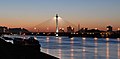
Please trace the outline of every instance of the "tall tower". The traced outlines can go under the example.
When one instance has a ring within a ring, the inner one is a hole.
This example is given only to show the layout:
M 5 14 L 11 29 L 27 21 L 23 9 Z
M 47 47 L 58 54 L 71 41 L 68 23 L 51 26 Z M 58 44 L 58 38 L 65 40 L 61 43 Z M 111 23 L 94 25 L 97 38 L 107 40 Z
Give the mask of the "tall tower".
M 58 37 L 58 14 L 56 14 L 56 37 Z

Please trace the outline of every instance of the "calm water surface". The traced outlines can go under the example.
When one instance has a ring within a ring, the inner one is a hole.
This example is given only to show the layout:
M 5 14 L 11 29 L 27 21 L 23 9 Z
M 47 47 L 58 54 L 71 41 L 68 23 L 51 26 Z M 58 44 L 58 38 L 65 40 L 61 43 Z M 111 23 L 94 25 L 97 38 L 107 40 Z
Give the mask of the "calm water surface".
M 120 47 L 119 42 L 120 44 L 119 40 L 120 40 L 119 38 L 117 39 L 101 38 L 88 38 L 74 37 L 75 38 L 61 37 L 57 38 L 53 36 L 45 37 L 47 36 L 37 36 L 37 37 L 39 41 L 42 46 L 42 51 L 48 54 L 50 54 L 54 56 L 59 57 L 61 59 L 120 59 Z

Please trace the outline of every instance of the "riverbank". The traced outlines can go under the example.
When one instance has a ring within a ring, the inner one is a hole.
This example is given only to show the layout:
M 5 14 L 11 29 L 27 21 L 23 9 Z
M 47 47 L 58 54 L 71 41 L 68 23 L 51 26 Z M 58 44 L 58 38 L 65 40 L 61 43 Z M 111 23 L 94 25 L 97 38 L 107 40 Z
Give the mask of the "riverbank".
M 53 56 L 46 54 L 40 51 L 40 47 L 38 48 L 39 47 L 32 44 L 31 46 L 30 44 L 26 45 L 14 44 L 13 44 L 9 42 L 5 42 L 7 41 L 3 40 L 3 38 L 0 38 L 0 59 L 60 59 Z

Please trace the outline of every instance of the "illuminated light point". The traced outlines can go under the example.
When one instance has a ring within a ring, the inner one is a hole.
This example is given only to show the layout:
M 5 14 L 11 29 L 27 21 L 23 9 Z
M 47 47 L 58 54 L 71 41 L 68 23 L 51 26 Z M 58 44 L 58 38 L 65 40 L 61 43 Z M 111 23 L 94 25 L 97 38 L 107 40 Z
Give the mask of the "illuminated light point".
M 58 39 L 60 40 L 57 42 L 62 43 L 61 39 L 63 38 L 59 37 Z
M 47 37 L 46 40 L 46 42 L 49 42 L 49 37 Z
M 35 34 L 33 33 L 32 33 L 30 34 Z
M 47 34 L 45 33 L 44 33 L 42 34 Z
M 99 39 L 95 37 L 94 40 L 98 40 Z
M 72 38 L 69 39 L 74 40 L 73 36 Z
M 38 32 L 37 34 L 39 34 Z
M 24 32 L 23 35 L 26 35 Z
M 74 50 L 75 49 L 71 49 L 72 53 Z
M 49 37 L 46 38 L 49 39 Z
M 35 40 L 38 40 L 36 39 L 38 38 L 34 37 Z
M 120 38 L 117 38 L 118 41 L 120 41 Z
M 58 37 L 58 17 L 59 17 L 57 13 L 56 15 L 56 37 Z
M 98 30 L 98 28 L 95 28 L 95 30 Z
M 109 38 L 106 38 L 106 41 L 109 41 Z
M 36 30 L 38 28 L 33 28 Z
M 62 39 L 60 36 L 59 39 Z
M 84 40 L 86 40 L 86 38 L 81 38 Z
M 120 31 L 120 28 L 118 28 L 118 31 Z
M 46 29 L 49 30 L 49 28 Z
M 84 53 L 86 51 L 84 46 L 82 50 Z

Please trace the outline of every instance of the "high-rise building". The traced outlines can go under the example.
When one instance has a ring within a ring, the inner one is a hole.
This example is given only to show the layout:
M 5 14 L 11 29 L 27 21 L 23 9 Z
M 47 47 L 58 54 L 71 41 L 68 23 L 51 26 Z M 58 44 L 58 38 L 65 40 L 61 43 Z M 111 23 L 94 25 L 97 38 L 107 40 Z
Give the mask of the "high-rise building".
M 4 33 L 7 32 L 8 28 L 4 26 L 0 26 L 0 33 Z
M 112 26 L 107 26 L 107 30 L 108 32 L 112 32 Z
M 70 33 L 74 33 L 74 28 L 70 26 L 67 27 L 67 32 Z
M 60 28 L 59 31 L 61 33 L 65 32 L 64 31 L 64 28 Z

